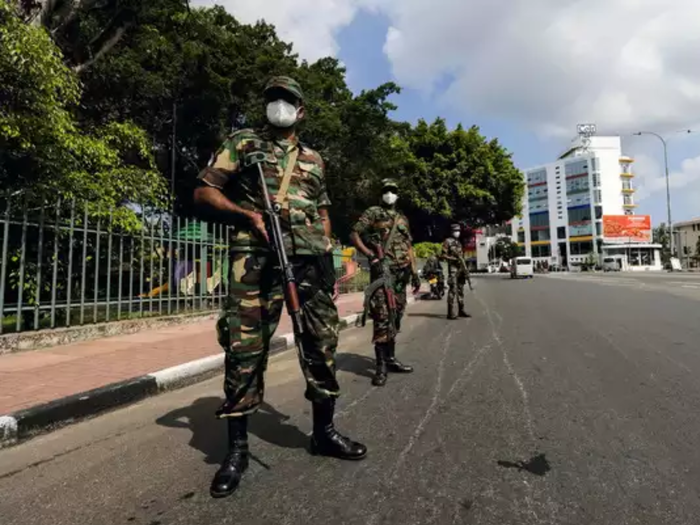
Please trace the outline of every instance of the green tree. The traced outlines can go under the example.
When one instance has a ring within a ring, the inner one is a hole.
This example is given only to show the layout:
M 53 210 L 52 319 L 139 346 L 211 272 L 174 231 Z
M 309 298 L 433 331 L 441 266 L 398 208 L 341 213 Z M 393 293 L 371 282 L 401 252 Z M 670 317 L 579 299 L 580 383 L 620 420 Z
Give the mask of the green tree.
M 504 260 L 508 261 L 519 255 L 519 248 L 517 244 L 512 241 L 509 237 L 499 237 L 496 242 L 494 246 L 494 252 L 495 258 Z
M 670 247 L 670 233 L 666 223 L 662 223 L 652 230 L 652 241 L 657 244 L 661 244 L 661 256 L 662 264 L 666 265 L 670 263 L 671 256 Z
M 0 98 L 2 105 L 0 112 L 0 187 L 7 192 L 21 192 L 34 195 L 38 199 L 59 195 L 87 199 L 97 208 L 115 207 L 130 201 L 149 203 L 161 202 L 163 196 L 161 180 L 154 168 L 149 139 L 143 130 L 128 122 L 106 122 L 99 126 L 80 126 L 72 113 L 80 102 L 81 91 L 75 75 L 63 63 L 61 54 L 44 28 L 25 24 L 10 4 L 0 2 Z M 120 208 L 121 218 L 125 220 L 134 215 L 129 208 Z
M 500 223 L 518 214 L 525 186 L 522 174 L 513 164 L 511 156 L 496 139 L 487 141 L 475 126 L 465 130 L 461 125 L 450 132 L 442 118 L 430 124 L 421 119 L 415 128 L 396 135 L 393 144 L 397 151 L 404 182 L 403 188 L 413 209 L 411 215 L 423 226 L 422 231 L 416 232 L 418 239 L 443 234 L 449 222 L 457 220 L 473 227 Z

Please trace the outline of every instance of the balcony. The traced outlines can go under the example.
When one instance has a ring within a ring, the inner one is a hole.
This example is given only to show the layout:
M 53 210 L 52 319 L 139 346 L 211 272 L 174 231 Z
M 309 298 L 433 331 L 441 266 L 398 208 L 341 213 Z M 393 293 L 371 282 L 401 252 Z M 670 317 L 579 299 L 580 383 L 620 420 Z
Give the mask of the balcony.
M 633 188 L 624 188 L 623 186 L 622 191 L 622 193 L 625 194 L 631 194 L 635 193 L 635 189 Z
M 628 204 L 623 204 L 623 208 L 629 209 L 633 209 L 637 207 L 637 205 L 632 203 Z
M 623 172 L 620 175 L 620 177 L 628 179 L 630 179 L 634 177 L 634 174 L 630 172 L 627 173 Z

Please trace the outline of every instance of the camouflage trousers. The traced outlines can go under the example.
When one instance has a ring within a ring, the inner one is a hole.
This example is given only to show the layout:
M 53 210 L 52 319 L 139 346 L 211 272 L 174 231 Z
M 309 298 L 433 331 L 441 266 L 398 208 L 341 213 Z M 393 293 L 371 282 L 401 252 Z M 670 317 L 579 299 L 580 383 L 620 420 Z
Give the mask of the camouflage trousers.
M 373 343 L 382 343 L 389 342 L 393 340 L 390 335 L 390 323 L 389 310 L 385 291 L 383 288 L 376 291 L 370 300 L 370 316 L 373 321 Z M 394 281 L 393 291 L 396 298 L 395 322 L 397 333 L 400 329 L 401 323 L 406 307 L 407 301 L 407 288 L 411 279 L 411 271 L 410 267 L 392 269 L 393 283 Z M 371 275 L 372 282 L 381 276 L 377 273 L 373 271 Z
M 228 294 L 217 324 L 218 340 L 225 352 L 225 371 L 224 388 L 226 400 L 216 414 L 219 418 L 240 416 L 255 412 L 263 401 L 264 391 L 264 374 L 267 366 L 271 340 L 278 326 L 283 309 L 284 300 L 281 276 L 275 255 L 267 253 L 233 253 Z M 297 283 L 303 318 L 304 333 L 301 340 L 303 351 L 300 362 L 306 385 L 305 397 L 312 401 L 338 396 L 340 391 L 336 376 L 335 359 L 340 321 L 332 296 L 335 279 L 332 264 L 323 257 L 300 256 L 291 258 Z
M 454 308 L 455 300 L 460 310 L 463 309 L 465 299 L 464 290 L 467 280 L 465 272 L 460 270 L 454 270 L 449 272 L 448 281 L 448 291 L 447 298 L 448 308 L 451 312 Z

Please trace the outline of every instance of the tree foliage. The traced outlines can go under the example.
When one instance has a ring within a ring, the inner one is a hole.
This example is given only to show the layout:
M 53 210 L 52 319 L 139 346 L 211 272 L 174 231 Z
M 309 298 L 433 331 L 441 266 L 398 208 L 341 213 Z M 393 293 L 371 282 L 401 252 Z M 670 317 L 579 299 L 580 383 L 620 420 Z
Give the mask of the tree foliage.
M 314 63 L 300 62 L 291 45 L 279 39 L 273 26 L 262 22 L 252 25 L 241 24 L 221 7 L 191 10 L 185 0 L 20 0 L 27 25 L 15 16 L 13 32 L 31 35 L 32 43 L 21 53 L 29 64 L 11 98 L 26 102 L 13 108 L 3 136 L 16 142 L 1 158 L 0 174 L 22 174 L 21 186 L 62 187 L 84 192 L 104 192 L 112 202 L 127 194 L 154 197 L 172 184 L 178 212 L 184 215 L 192 213 L 191 197 L 196 175 L 230 130 L 264 123 L 262 90 L 269 76 L 285 74 L 298 78 L 305 91 L 308 117 L 302 126 L 302 139 L 321 153 L 325 160 L 335 234 L 346 241 L 350 227 L 364 208 L 378 202 L 379 181 L 385 177 L 397 177 L 402 187 L 402 203 L 419 241 L 441 241 L 451 220 L 472 227 L 501 222 L 517 214 L 523 193 L 523 179 L 499 141 L 485 139 L 476 127 L 449 130 L 442 119 L 413 126 L 390 118 L 396 107 L 390 100 L 401 88 L 390 82 L 354 95 L 347 85 L 343 66 L 334 58 L 324 58 Z M 1 75 L 5 75 L 20 48 L 15 44 L 15 55 L 3 50 Z M 41 149 L 42 144 L 57 144 L 56 148 Z M 47 176 L 52 169 L 60 176 Z
M 513 165 L 510 154 L 495 140 L 488 141 L 480 133 L 476 125 L 467 130 L 459 126 L 453 130 L 448 129 L 443 118 L 429 124 L 422 120 L 416 126 L 395 137 L 393 146 L 398 150 L 399 168 L 402 174 L 402 188 L 408 199 L 412 217 L 423 226 L 423 231 L 417 232 L 420 237 L 433 237 L 438 231 L 445 232 L 450 221 L 458 221 L 472 228 L 488 224 L 499 224 L 518 214 L 524 190 L 524 180 L 522 174 Z
M 102 208 L 114 207 L 130 201 L 154 204 L 162 201 L 162 179 L 155 169 L 148 134 L 130 122 L 109 121 L 81 125 L 75 118 L 75 111 L 81 100 L 80 85 L 74 73 L 64 64 L 62 55 L 44 28 L 25 24 L 11 5 L 0 2 L 0 136 L 0 186 L 4 191 L 31 193 L 39 198 L 57 195 L 85 199 Z M 130 212 L 124 210 L 124 219 Z
M 660 224 L 652 230 L 652 242 L 661 245 L 661 256 L 662 264 L 666 265 L 670 263 L 671 256 L 670 247 L 670 234 L 669 229 L 665 223 Z
M 495 258 L 507 261 L 511 260 L 519 255 L 519 249 L 517 244 L 513 242 L 510 238 L 506 237 L 499 237 L 494 246 L 494 254 Z

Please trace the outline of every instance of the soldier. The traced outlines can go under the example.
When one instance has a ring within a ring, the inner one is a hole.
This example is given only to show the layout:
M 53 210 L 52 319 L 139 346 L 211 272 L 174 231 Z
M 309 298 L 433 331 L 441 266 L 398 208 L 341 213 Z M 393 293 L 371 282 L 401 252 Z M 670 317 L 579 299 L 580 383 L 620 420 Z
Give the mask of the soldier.
M 373 282 L 381 276 L 382 264 L 387 264 L 393 278 L 393 292 L 396 299 L 396 311 L 394 312 L 395 332 L 399 332 L 402 317 L 406 306 L 406 289 L 411 281 L 416 292 L 421 285 L 417 270 L 408 220 L 395 206 L 398 196 L 398 186 L 394 180 L 384 179 L 382 191 L 382 206 L 372 206 L 364 212 L 355 225 L 350 238 L 356 248 L 367 257 L 371 264 L 370 277 Z M 395 336 L 390 325 L 390 313 L 386 292 L 379 288 L 370 299 L 370 315 L 373 320 L 373 344 L 375 345 L 376 371 L 371 383 L 376 386 L 385 386 L 387 379 L 387 371 L 398 373 L 411 373 L 414 369 L 398 361 L 395 356 Z M 380 261 L 377 254 L 377 246 L 381 246 L 385 259 Z
M 459 240 L 461 233 L 461 228 L 459 224 L 453 224 L 451 228 L 452 236 L 447 238 L 443 243 L 442 254 L 442 259 L 448 262 L 448 319 L 452 320 L 457 319 L 457 316 L 465 318 L 471 317 L 465 312 L 464 305 L 464 286 L 469 278 L 467 266 L 464 258 L 462 245 Z M 455 314 L 454 304 L 456 300 L 459 308 L 458 314 Z
M 264 94 L 269 125 L 260 130 L 244 129 L 229 136 L 210 163 L 199 175 L 199 185 L 195 192 L 195 203 L 229 217 L 234 226 L 231 248 L 230 290 L 217 325 L 218 340 L 225 352 L 225 401 L 217 412 L 217 417 L 228 422 L 228 453 L 213 480 L 210 490 L 212 497 L 226 497 L 236 490 L 249 462 L 247 430 L 248 417 L 258 409 L 263 399 L 264 379 L 271 339 L 278 325 L 283 308 L 283 293 L 276 255 L 270 251 L 268 234 L 263 216 L 262 193 L 257 166 L 246 166 L 246 155 L 261 151 L 267 157 L 262 166 L 271 195 L 282 208 L 282 225 L 287 252 L 294 269 L 305 325 L 302 340 L 304 359 L 300 360 L 306 383 L 305 397 L 312 403 L 313 431 L 310 444 L 312 453 L 344 459 L 362 459 L 367 453 L 366 447 L 338 433 L 333 425 L 335 400 L 339 395 L 334 356 L 338 342 L 339 316 L 332 298 L 335 279 L 332 257 L 331 230 L 328 208 L 331 204 L 326 192 L 323 161 L 318 153 L 297 139 L 296 126 L 305 116 L 303 93 L 299 84 L 289 77 L 274 77 L 266 86 Z

